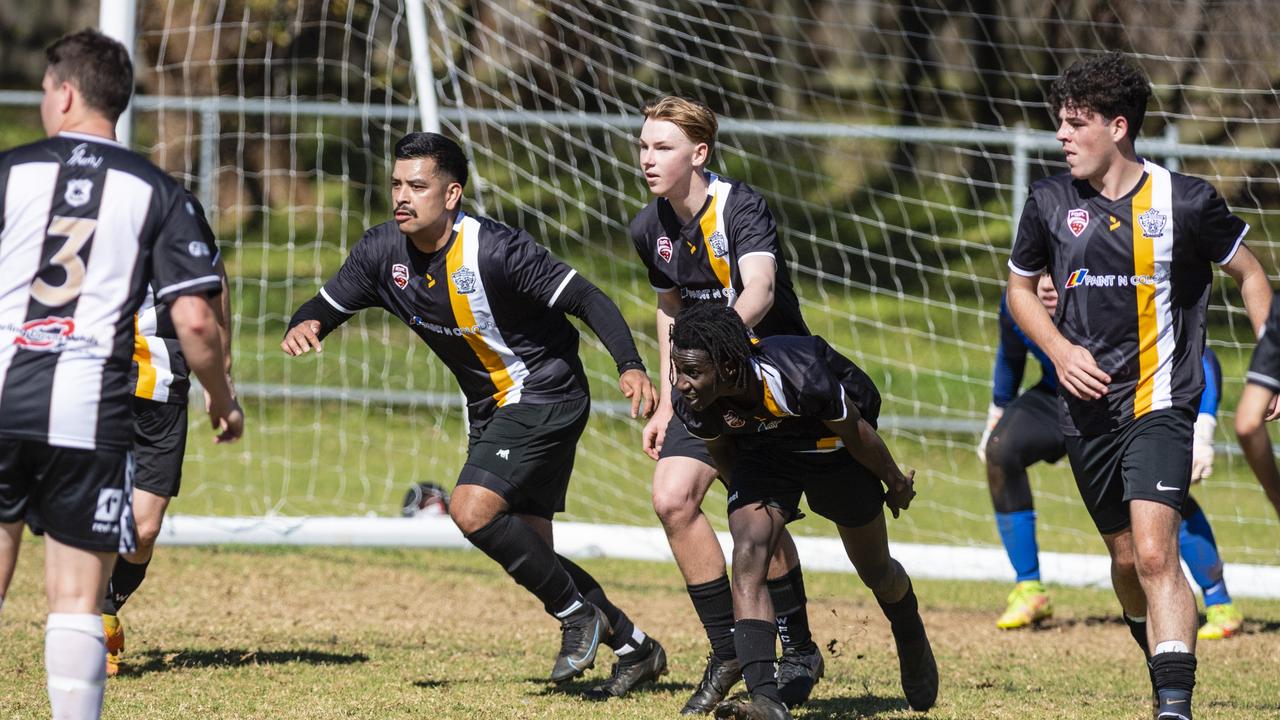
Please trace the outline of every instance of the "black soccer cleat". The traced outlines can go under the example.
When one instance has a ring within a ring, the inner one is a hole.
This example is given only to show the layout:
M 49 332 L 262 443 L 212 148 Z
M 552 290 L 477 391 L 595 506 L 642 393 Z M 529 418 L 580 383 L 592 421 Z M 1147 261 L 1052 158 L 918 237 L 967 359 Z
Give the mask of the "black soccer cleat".
M 784 705 L 770 698 L 763 696 L 756 696 L 749 699 L 735 700 L 723 702 L 716 706 L 714 716 L 717 720 L 792 720 L 792 716 Z
M 1158 706 L 1155 713 L 1156 720 L 1192 720 L 1191 693 L 1167 690 L 1159 694 L 1158 701 Z
M 785 648 L 778 664 L 777 679 L 780 695 L 784 704 L 789 708 L 798 707 L 808 700 L 813 688 L 824 675 L 825 667 L 824 660 L 817 646 L 813 645 L 810 650 L 802 651 L 792 648 Z
M 708 656 L 707 665 L 702 678 L 696 690 L 681 711 L 681 715 L 698 715 L 711 713 L 737 683 L 742 680 L 742 669 L 736 658 L 728 660 L 720 660 L 713 654 Z
M 589 689 L 584 695 L 589 700 L 602 701 L 623 696 L 640 684 L 656 680 L 667 672 L 667 658 L 664 648 L 655 640 L 647 637 L 641 648 L 635 652 L 641 655 L 634 659 L 621 660 L 613 665 L 610 677 L 604 682 Z
M 563 683 L 578 677 L 593 666 L 601 640 L 611 631 L 608 621 L 601 610 L 587 602 L 583 608 L 561 622 L 562 644 L 549 679 L 553 683 Z
M 895 636 L 900 668 L 900 677 L 905 696 L 911 709 L 922 712 L 932 707 L 936 701 L 939 685 L 938 668 L 927 635 L 921 634 L 919 638 L 903 641 Z

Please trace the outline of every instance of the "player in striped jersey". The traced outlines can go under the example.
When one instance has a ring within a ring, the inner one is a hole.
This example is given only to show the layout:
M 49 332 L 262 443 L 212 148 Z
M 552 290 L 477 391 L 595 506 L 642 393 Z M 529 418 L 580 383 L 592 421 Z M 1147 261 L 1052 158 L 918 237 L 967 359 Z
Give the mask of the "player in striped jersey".
M 132 372 L 135 474 L 133 482 L 132 505 L 136 528 L 136 550 L 118 557 L 103 602 L 103 621 L 107 650 L 107 674 L 112 677 L 119 672 L 126 639 L 119 611 L 144 580 L 168 504 L 179 492 L 188 428 L 187 398 L 190 387 L 188 367 L 174 327 L 168 302 L 157 298 L 151 285 L 136 316 Z M 202 240 L 188 248 L 189 253 L 209 257 L 221 283 L 221 295 L 214 307 L 220 332 L 227 383 L 232 389 L 229 290 L 213 232 L 205 217 L 204 208 L 190 191 L 185 196 L 194 209 Z
M 1033 183 L 1010 259 L 1008 305 L 1015 322 L 1053 361 L 1060 386 L 1062 428 L 1078 488 L 1111 555 L 1113 584 L 1133 636 L 1149 659 L 1157 719 L 1190 720 L 1196 668 L 1196 617 L 1194 597 L 1178 563 L 1178 525 L 1190 482 L 1196 404 L 1204 388 L 1201 358 L 1205 335 L 1204 317 L 1215 263 L 1238 283 L 1253 328 L 1261 331 L 1272 294 L 1264 270 L 1242 241 L 1249 226 L 1229 212 L 1225 202 L 1207 182 L 1170 171 L 1136 155 L 1134 146 L 1152 90 L 1144 74 L 1122 55 L 1112 53 L 1076 62 L 1052 86 L 1050 101 L 1060 121 L 1058 132 L 1070 171 Z M 1036 281 L 1047 270 L 1059 292 L 1059 305 L 1051 318 L 1035 294 Z
M 161 300 L 171 303 L 173 322 L 190 366 L 210 392 L 209 416 L 221 442 L 238 439 L 244 421 L 226 384 L 214 311 L 206 296 L 218 293 L 221 285 L 207 254 L 190 252 L 201 240 L 194 214 L 179 185 L 148 161 L 114 141 L 115 122 L 128 103 L 133 87 L 132 65 L 125 47 L 90 29 L 61 38 L 48 48 L 41 116 L 48 139 L 0 155 L 0 604 L 11 580 L 24 521 L 45 536 L 45 575 L 49 612 L 44 648 L 53 717 L 77 720 L 100 716 L 105 678 L 105 649 L 100 606 L 117 554 L 134 550 L 134 523 L 130 506 L 133 469 L 129 371 L 134 316 L 150 282 Z
M 978 452 L 986 467 L 999 533 L 1016 575 L 1016 584 L 1008 599 L 1008 607 L 996 623 L 1001 630 L 1025 627 L 1053 615 L 1049 594 L 1040 580 L 1035 514 L 1027 468 L 1038 461 L 1057 462 L 1066 454 L 1065 439 L 1058 423 L 1057 377 L 1051 361 L 1014 323 L 1002 298 L 999 317 L 1000 337 L 995 364 L 992 401 L 986 430 L 979 442 Z M 1223 565 L 1209 521 L 1199 504 L 1188 494 L 1179 531 L 1179 551 L 1204 595 L 1207 620 L 1197 633 L 1199 639 L 1221 639 L 1235 634 L 1243 624 L 1243 616 L 1233 603 L 1223 577 Z M 1210 476 L 1214 459 L 1213 440 L 1221 386 L 1221 369 L 1216 355 L 1206 346 L 1202 359 L 1206 381 L 1194 427 L 1191 480 L 1192 484 Z M 1049 274 L 1040 276 L 1036 291 L 1050 314 L 1056 309 L 1058 297 Z M 1028 354 L 1036 358 L 1042 369 L 1041 381 L 1019 394 Z
M 1238 405 L 1236 417 L 1236 432 L 1249 464 L 1276 512 L 1280 516 L 1280 471 L 1277 467 L 1265 422 L 1276 406 L 1277 396 L 1280 392 L 1280 296 L 1273 301 L 1264 331 L 1252 356 L 1246 380 L 1246 385 Z
M 657 296 L 657 333 L 661 366 L 669 366 L 669 328 L 682 308 L 702 301 L 733 306 L 758 336 L 807 334 L 774 221 L 764 198 L 746 184 L 707 171 L 718 125 L 714 112 L 701 102 L 668 95 L 646 104 L 640 138 L 640 165 L 654 199 L 634 217 L 628 230 Z M 704 443 L 692 437 L 672 412 L 670 383 L 663 379 L 658 408 L 643 432 L 643 450 L 656 461 L 652 491 L 653 503 L 712 649 L 701 682 L 682 710 L 682 714 L 709 713 L 741 677 L 734 660 L 732 599 L 723 552 L 700 505 L 717 474 Z M 770 568 L 768 584 L 773 597 L 782 649 L 778 670 L 783 700 L 792 707 L 803 703 L 824 672 L 824 661 L 809 629 L 803 577 L 793 540 L 785 530 Z
M 680 312 L 670 333 L 675 413 L 691 434 L 704 440 L 718 470 L 729 483 L 728 511 L 733 543 L 734 645 L 751 698 L 749 702 L 726 701 L 715 708 L 716 717 L 744 720 L 789 718 L 774 672 L 775 616 L 766 582 L 769 561 L 786 523 L 800 519 L 799 500 L 803 493 L 811 510 L 833 521 L 859 577 L 872 591 L 889 621 L 898 651 L 902 686 L 910 707 L 921 712 L 934 705 L 938 689 L 937 668 L 908 574 L 890 555 L 883 507 L 886 503 L 896 518 L 914 496 L 913 471 L 904 475 L 876 430 L 881 396 L 869 376 L 819 337 L 776 335 L 756 341 L 733 308 L 703 302 Z
M 578 335 L 565 314 L 578 316 L 597 334 L 617 364 L 620 391 L 632 401 L 632 415 L 653 413 L 653 389 L 621 312 L 599 289 L 538 244 L 525 232 L 463 211 L 460 206 L 467 177 L 467 161 L 459 145 L 436 133 L 411 133 L 397 142 L 391 188 L 396 217 L 367 231 L 338 272 L 294 316 L 281 347 L 292 356 L 319 349 L 322 338 L 361 309 L 380 306 L 407 324 L 451 368 L 467 399 L 470 428 L 469 454 L 452 496 L 450 514 L 469 541 L 499 563 L 515 581 L 535 595 L 562 626 L 562 646 L 549 679 L 561 684 L 592 668 L 599 642 L 606 642 L 619 658 L 609 679 L 589 690 L 589 698 L 606 701 L 666 672 L 665 650 L 611 603 L 598 583 L 585 571 L 553 550 L 552 519 L 563 510 L 576 448 L 587 421 L 590 403 L 587 380 L 578 352 Z

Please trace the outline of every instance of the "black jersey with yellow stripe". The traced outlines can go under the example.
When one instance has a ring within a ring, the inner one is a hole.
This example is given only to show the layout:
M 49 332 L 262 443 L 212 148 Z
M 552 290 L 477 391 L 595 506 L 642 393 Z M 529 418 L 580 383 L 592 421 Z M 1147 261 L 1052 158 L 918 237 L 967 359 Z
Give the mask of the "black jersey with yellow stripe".
M 169 312 L 169 303 L 156 297 L 153 286 L 149 285 L 143 302 L 134 317 L 134 345 L 130 383 L 136 397 L 168 404 L 186 404 L 190 388 L 189 370 Z M 194 257 L 207 257 L 214 268 L 220 258 L 215 236 L 207 220 L 203 207 L 192 193 L 186 191 L 185 197 L 195 210 L 194 217 L 201 234 L 201 241 L 191 241 L 186 251 Z
M 1060 295 L 1054 321 L 1065 339 L 1088 350 L 1101 369 L 1112 377 L 1107 394 L 1095 401 L 1080 400 L 1063 390 L 1062 430 L 1071 435 L 1091 435 L 1114 431 L 1153 411 L 1171 407 L 1195 407 L 1204 385 L 1202 365 L 1207 301 L 1213 278 L 1212 265 L 1231 261 L 1249 227 L 1229 211 L 1223 198 L 1206 182 L 1145 161 L 1143 177 L 1127 195 L 1112 201 L 1102 196 L 1087 182 L 1062 174 L 1033 183 L 1009 263 L 1013 272 L 1030 277 L 1049 270 Z
M 336 275 L 323 286 L 320 296 L 339 312 L 351 314 L 366 308 L 381 307 L 407 324 L 426 342 L 458 379 L 473 421 L 490 416 L 496 408 L 517 403 L 544 404 L 588 396 L 587 381 L 578 352 L 579 334 L 562 311 L 552 307 L 576 271 L 536 243 L 528 233 L 486 218 L 459 213 L 446 247 L 429 255 L 418 250 L 393 221 L 369 228 Z
M 707 172 L 709 182 L 707 199 L 701 211 L 685 224 L 681 221 L 668 201 L 660 196 L 643 208 L 630 223 L 630 233 L 637 252 L 646 266 L 650 284 L 658 293 L 679 290 L 683 303 L 710 301 L 732 304 L 744 288 L 738 263 L 749 256 L 767 256 L 775 260 L 776 270 L 773 305 L 753 330 L 760 337 L 779 334 L 808 335 L 809 331 L 803 320 L 784 255 L 781 251 L 775 222 L 763 197 L 746 184 Z
M 848 415 L 846 399 L 852 400 L 861 417 L 876 427 L 882 401 L 874 382 L 861 368 L 836 351 L 820 336 L 772 336 L 755 342 L 747 398 L 722 397 L 701 411 L 694 411 L 679 393 L 673 393 L 673 410 L 693 436 L 709 441 L 726 434 L 744 445 L 794 451 L 827 452 L 842 448 L 843 444 L 823 422 L 844 420 Z

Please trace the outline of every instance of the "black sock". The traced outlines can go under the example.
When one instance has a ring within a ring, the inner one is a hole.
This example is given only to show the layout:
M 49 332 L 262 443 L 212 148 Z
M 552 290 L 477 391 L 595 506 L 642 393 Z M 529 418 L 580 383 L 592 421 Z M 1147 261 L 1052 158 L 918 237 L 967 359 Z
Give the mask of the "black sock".
M 562 566 L 554 552 L 532 528 L 509 513 L 499 513 L 491 522 L 467 537 L 472 544 L 501 565 L 514 580 L 537 597 L 548 613 L 561 619 L 569 612 L 578 609 L 585 603 L 567 570 Z
M 733 606 L 731 588 L 727 574 L 710 582 L 687 586 L 687 590 L 712 647 L 713 656 L 723 661 L 735 659 L 736 654 L 733 632 L 734 624 Z
M 1152 686 L 1154 693 L 1156 690 L 1156 681 L 1154 671 L 1151 662 L 1152 657 L 1147 636 L 1147 622 L 1145 618 L 1141 620 L 1135 620 L 1122 612 L 1122 617 L 1132 636 L 1142 651 L 1146 662 Z
M 560 563 L 568 573 L 579 592 L 588 602 L 594 605 L 604 613 L 610 624 L 611 633 L 605 642 L 616 652 L 621 651 L 623 655 L 629 655 L 630 651 L 638 649 L 645 639 L 644 633 L 637 633 L 634 625 L 625 613 L 610 602 L 600 585 L 592 576 L 575 563 L 563 556 L 557 555 Z
M 118 557 L 116 561 L 112 575 L 108 584 L 106 595 L 103 601 L 103 614 L 115 615 L 128 599 L 141 585 L 145 577 L 150 560 L 140 564 L 136 564 L 129 562 L 122 557 Z
M 781 703 L 776 676 L 776 646 L 777 628 L 775 623 L 761 620 L 746 619 L 735 622 L 733 635 L 736 652 L 748 690 L 752 696 L 765 696 Z
M 797 565 L 782 577 L 768 580 L 767 585 L 774 609 L 781 644 L 784 649 L 789 648 L 805 651 L 810 651 L 816 647 L 812 640 L 806 609 L 806 598 L 801 567 Z
M 918 608 L 918 602 L 910 581 L 905 595 L 898 601 L 891 603 L 886 603 L 877 599 L 884 614 L 891 624 L 892 631 L 895 638 L 901 641 L 915 640 L 925 635 L 925 629 Z
M 1194 687 L 1197 662 L 1195 655 L 1183 652 L 1161 652 L 1151 657 L 1150 664 L 1154 685 L 1162 706 L 1170 701 L 1174 704 L 1180 705 L 1184 704 L 1188 711 Z

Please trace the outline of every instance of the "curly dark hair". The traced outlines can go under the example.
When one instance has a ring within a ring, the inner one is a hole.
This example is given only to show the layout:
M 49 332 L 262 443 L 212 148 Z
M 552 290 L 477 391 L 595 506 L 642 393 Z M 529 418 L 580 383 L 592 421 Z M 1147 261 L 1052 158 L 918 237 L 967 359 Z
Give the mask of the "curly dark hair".
M 1116 51 L 1076 61 L 1053 83 L 1050 90 L 1049 101 L 1055 116 L 1064 108 L 1094 112 L 1109 120 L 1122 116 L 1128 121 L 1128 136 L 1131 141 L 1136 139 L 1144 119 L 1147 103 L 1152 94 L 1150 83 L 1141 69 L 1124 55 Z
M 745 388 L 753 350 L 753 345 L 750 332 L 738 313 L 730 307 L 712 302 L 700 302 L 682 310 L 675 319 L 670 331 L 671 349 L 698 350 L 706 352 L 709 356 L 720 382 L 726 382 L 737 388 Z M 738 371 L 731 377 L 725 377 L 725 368 L 734 368 Z

